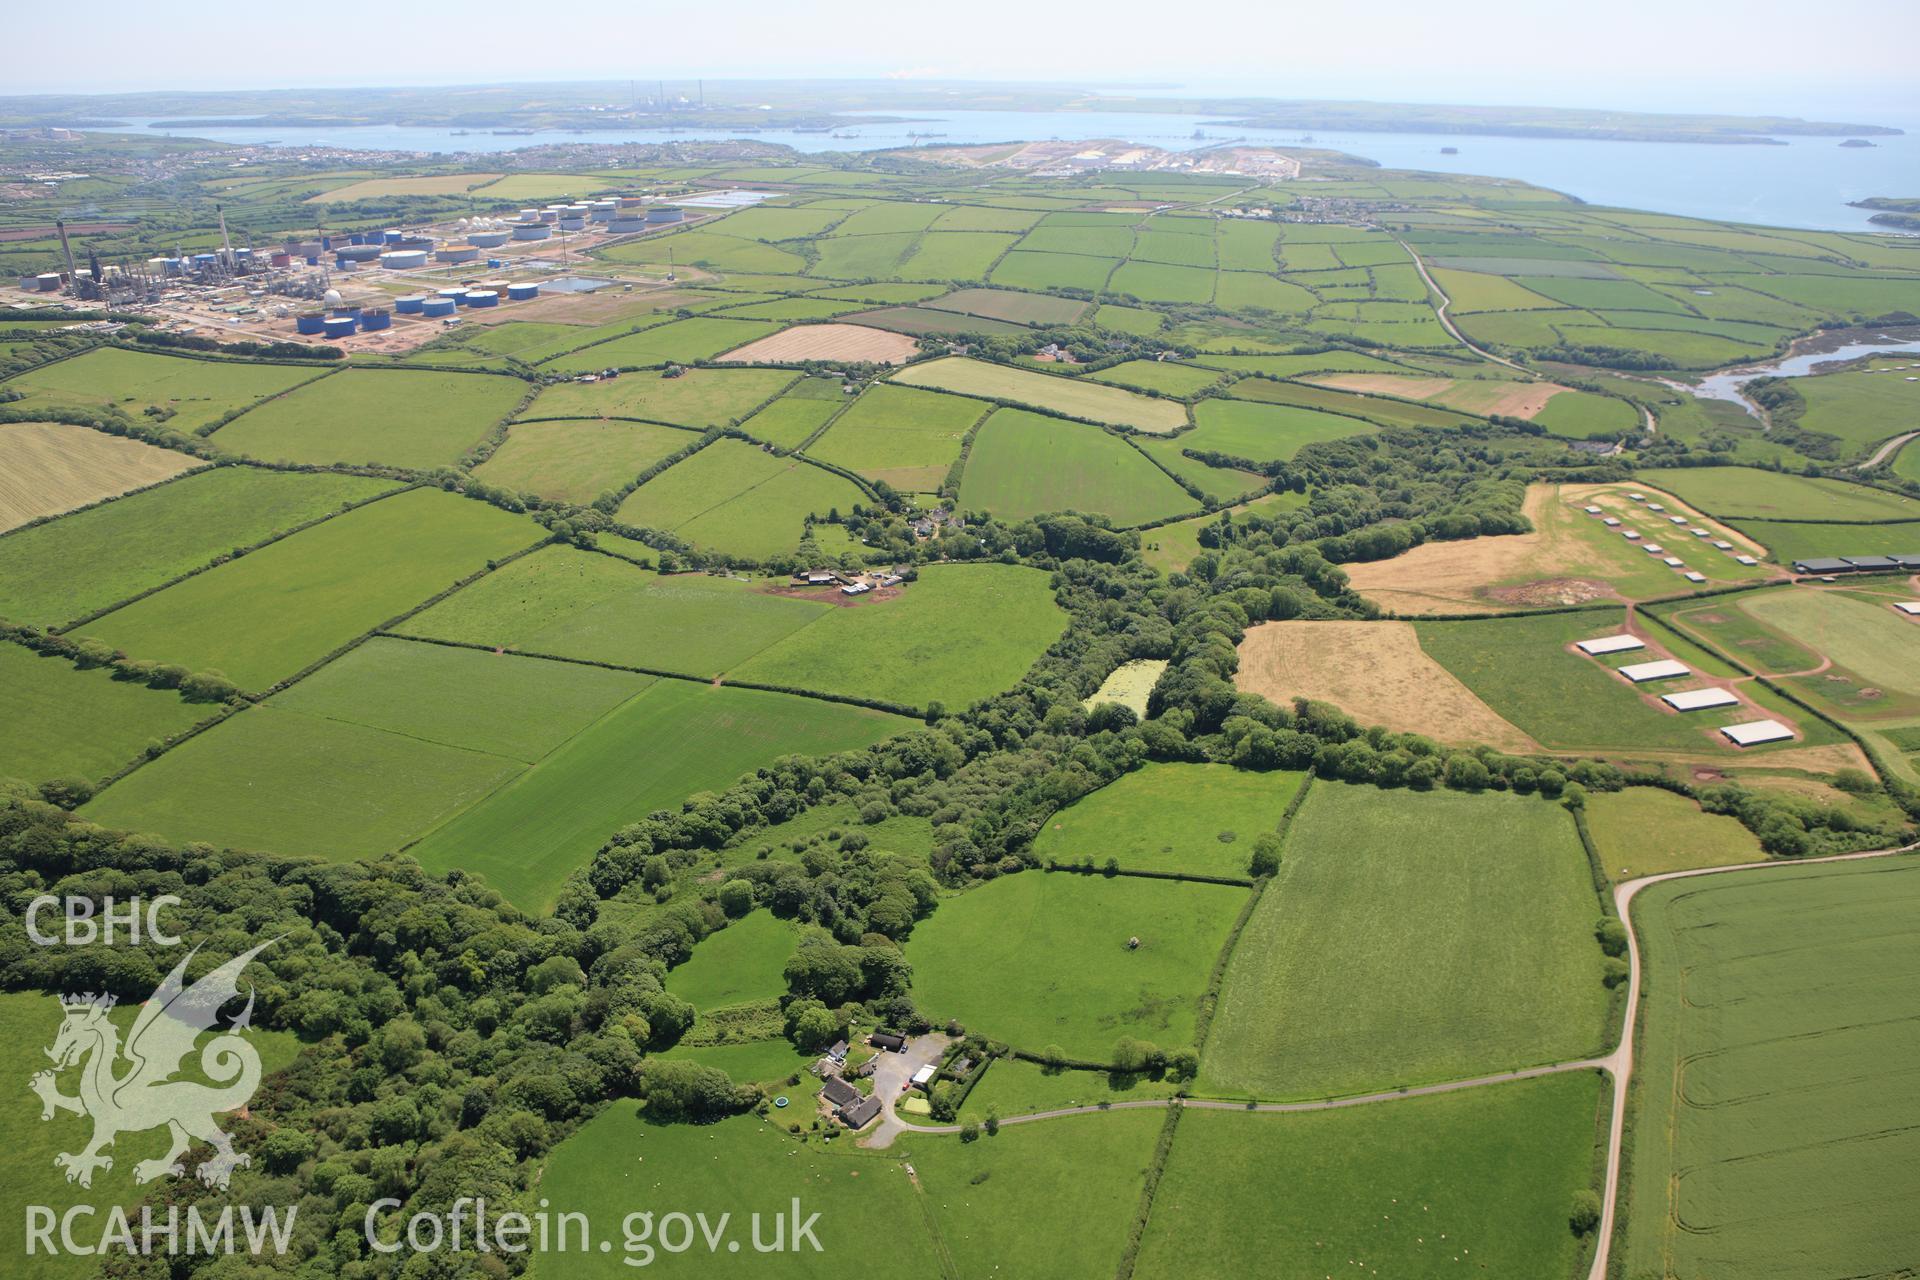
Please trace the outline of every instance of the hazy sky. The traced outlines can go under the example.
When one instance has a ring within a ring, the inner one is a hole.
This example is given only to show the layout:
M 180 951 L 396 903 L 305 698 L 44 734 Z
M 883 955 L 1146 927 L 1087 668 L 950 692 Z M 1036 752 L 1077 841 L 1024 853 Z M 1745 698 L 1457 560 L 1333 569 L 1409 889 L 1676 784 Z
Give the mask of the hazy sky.
M 339 0 L 306 11 L 225 0 L 159 6 L 150 0 L 94 0 L 83 13 L 46 3 L 9 6 L 7 71 L 0 94 L 612 78 L 916 76 L 926 78 L 1061 80 L 1079 83 L 1140 79 L 1271 95 L 1844 115 L 1873 120 L 1920 119 L 1920 76 L 1901 6 L 1871 0 L 1615 0 L 1583 6 L 1502 0 L 1369 0 L 1368 4 L 1234 0 L 1189 4 L 1127 0 L 968 0 L 952 5 L 873 0 L 752 0 L 683 4 L 585 0 L 549 5 L 517 0 Z

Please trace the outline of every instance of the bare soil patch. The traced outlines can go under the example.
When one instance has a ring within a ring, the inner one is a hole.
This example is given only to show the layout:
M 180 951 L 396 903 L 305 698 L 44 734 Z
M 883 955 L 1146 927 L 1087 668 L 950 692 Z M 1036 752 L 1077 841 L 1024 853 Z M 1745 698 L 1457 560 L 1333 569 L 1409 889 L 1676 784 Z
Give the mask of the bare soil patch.
M 1387 622 L 1268 622 L 1249 629 L 1241 645 L 1236 687 L 1284 704 L 1296 696 L 1336 704 L 1364 725 L 1380 724 L 1396 731 L 1420 733 L 1448 743 L 1486 743 L 1512 752 L 1539 752 L 1539 744 L 1498 715 L 1447 670 L 1423 652 L 1411 623 Z
M 0 530 L 13 528 L 38 518 L 57 514 L 169 478 L 205 464 L 186 455 L 83 427 L 57 423 L 24 423 L 0 426 L 0 452 L 8 461 L 0 470 Z
M 832 605 L 844 608 L 853 608 L 895 599 L 903 592 L 900 587 L 885 587 L 850 596 L 844 593 L 839 586 L 821 587 L 771 584 L 760 588 L 760 593 Z
M 890 364 L 903 363 L 918 352 L 917 340 L 913 336 L 857 325 L 828 323 L 796 326 L 738 348 L 717 358 L 719 362 L 774 363 L 812 360 L 835 361 L 862 361 Z
M 1342 390 L 1431 401 L 1436 404 L 1485 415 L 1497 414 L 1528 419 L 1540 412 L 1554 396 L 1568 389 L 1555 383 L 1510 381 L 1460 380 L 1388 374 L 1338 374 L 1311 379 L 1315 384 Z

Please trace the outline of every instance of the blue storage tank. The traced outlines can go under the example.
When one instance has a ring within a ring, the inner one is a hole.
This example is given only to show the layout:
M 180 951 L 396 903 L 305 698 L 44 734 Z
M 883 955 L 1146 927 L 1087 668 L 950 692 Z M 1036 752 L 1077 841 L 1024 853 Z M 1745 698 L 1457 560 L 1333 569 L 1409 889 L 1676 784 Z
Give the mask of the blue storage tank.
M 396 229 L 389 229 L 383 232 L 383 239 L 384 243 L 391 244 L 397 243 L 404 238 L 404 233 Z
M 499 269 L 503 264 L 502 260 L 497 258 L 489 258 L 486 265 L 490 269 Z
M 581 216 L 566 215 L 561 217 L 559 224 L 562 230 L 571 231 L 579 231 L 585 229 L 586 219 Z
M 396 300 L 395 310 L 402 314 L 422 314 L 424 305 L 427 299 L 424 295 L 403 296 Z
M 360 316 L 360 323 L 362 330 L 368 332 L 390 328 L 391 319 L 390 314 L 382 309 L 374 311 L 363 311 Z
M 508 298 L 513 301 L 521 301 L 536 298 L 539 294 L 539 283 L 527 282 L 510 284 L 508 288 Z
M 308 255 L 305 260 L 307 266 L 319 266 L 319 257 L 316 255 Z
M 333 237 L 329 235 L 321 237 L 320 244 L 322 251 L 328 251 L 332 249 L 333 245 Z
M 467 290 L 463 288 L 446 288 L 439 290 L 437 296 L 442 300 L 458 305 L 465 301 Z
M 303 335 L 318 335 L 323 333 L 325 317 L 320 313 L 307 313 L 296 316 L 296 333 Z
M 454 301 L 449 298 L 437 297 L 423 300 L 423 314 L 429 317 L 444 317 L 452 315 L 456 309 Z
M 358 325 L 357 318 L 350 316 L 329 316 L 324 319 L 324 333 L 326 337 L 333 338 L 348 336 L 354 333 Z
M 488 290 L 474 290 L 466 293 L 463 299 L 466 305 L 478 307 L 489 307 L 497 305 L 500 296 L 495 292 Z

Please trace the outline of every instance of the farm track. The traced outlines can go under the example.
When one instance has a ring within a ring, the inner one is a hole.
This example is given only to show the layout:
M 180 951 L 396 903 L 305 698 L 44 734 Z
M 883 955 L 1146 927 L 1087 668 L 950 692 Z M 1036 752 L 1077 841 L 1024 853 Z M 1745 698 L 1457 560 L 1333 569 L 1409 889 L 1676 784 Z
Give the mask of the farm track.
M 1619 918 L 1627 924 L 1628 961 L 1627 1002 L 1616 1047 L 1602 1056 L 1553 1063 L 1502 1073 L 1347 1097 L 1293 1102 L 1247 1103 L 1218 1099 L 1177 1098 L 1127 1101 L 1052 1109 L 998 1120 L 1003 1126 L 1115 1111 L 1171 1107 L 1255 1113 L 1290 1113 L 1322 1111 L 1429 1096 L 1583 1070 L 1605 1071 L 1612 1079 L 1613 1086 L 1601 1220 L 1597 1228 L 1597 1246 L 1586 1280 L 1605 1280 L 1616 1221 L 1626 1110 L 1630 1090 L 1642 977 L 1640 946 L 1629 911 L 1639 891 L 1659 883 L 1739 871 L 1845 862 L 1895 856 L 1920 850 L 1920 841 L 1902 846 L 1815 858 L 1751 862 L 1662 873 L 1621 882 L 1613 887 L 1613 902 Z M 899 1119 L 888 1100 L 880 1127 L 869 1138 L 874 1146 L 890 1146 L 899 1134 L 958 1135 L 961 1125 L 920 1126 Z
M 1901 446 L 1920 438 L 1920 431 L 1911 431 L 1887 441 L 1866 461 L 1857 465 L 1853 470 L 1860 471 L 1870 470 L 1886 462 Z
M 1451 336 L 1483 359 L 1515 370 L 1533 377 L 1533 373 L 1517 363 L 1495 355 L 1468 339 L 1447 313 L 1453 299 L 1435 281 L 1421 256 L 1403 240 L 1396 236 L 1395 241 L 1409 255 L 1426 285 L 1440 300 L 1435 309 L 1436 318 Z

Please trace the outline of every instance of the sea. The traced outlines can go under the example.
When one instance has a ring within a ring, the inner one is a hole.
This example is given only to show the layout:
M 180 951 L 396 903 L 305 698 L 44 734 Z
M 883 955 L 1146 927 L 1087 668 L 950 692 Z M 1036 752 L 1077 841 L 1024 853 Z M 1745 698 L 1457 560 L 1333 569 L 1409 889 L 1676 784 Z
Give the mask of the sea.
M 494 153 L 537 145 L 749 139 L 786 145 L 806 154 L 1021 141 L 1117 138 L 1173 151 L 1232 142 L 1311 146 L 1345 152 L 1393 168 L 1514 178 L 1559 191 L 1592 204 L 1778 227 L 1826 230 L 1880 230 L 1848 202 L 1871 196 L 1920 197 L 1920 120 L 1872 120 L 1907 130 L 1902 135 L 1873 137 L 1867 148 L 1841 147 L 1839 138 L 1784 138 L 1781 145 L 1659 143 L 1366 132 L 1312 132 L 1238 129 L 1207 116 L 1135 112 L 967 111 L 919 114 L 909 121 L 868 118 L 901 113 L 848 113 L 847 123 L 829 133 L 783 129 L 557 130 L 497 134 L 482 130 L 459 135 L 447 128 L 386 125 L 313 127 L 208 125 L 158 131 L 231 143 L 443 153 Z M 144 132 L 154 121 L 132 119 L 116 128 Z

